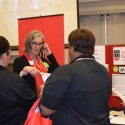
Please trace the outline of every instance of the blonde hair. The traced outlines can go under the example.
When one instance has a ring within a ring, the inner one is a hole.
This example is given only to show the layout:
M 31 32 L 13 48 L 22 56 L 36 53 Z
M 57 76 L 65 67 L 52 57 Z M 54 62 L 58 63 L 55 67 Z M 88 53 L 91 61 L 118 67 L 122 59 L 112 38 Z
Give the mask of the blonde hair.
M 43 33 L 37 30 L 34 30 L 30 32 L 27 36 L 24 42 L 24 45 L 23 52 L 29 52 L 29 50 L 33 49 L 31 48 L 31 44 L 34 39 L 38 37 L 41 37 L 43 42 L 44 40 L 44 35 L 42 34 Z

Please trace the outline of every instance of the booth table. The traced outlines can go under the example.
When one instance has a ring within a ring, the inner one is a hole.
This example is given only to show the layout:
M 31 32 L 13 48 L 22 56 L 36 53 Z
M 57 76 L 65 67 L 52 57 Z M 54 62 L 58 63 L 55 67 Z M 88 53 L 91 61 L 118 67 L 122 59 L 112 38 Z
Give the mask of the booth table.
M 111 110 L 110 113 L 110 121 L 111 125 L 125 125 L 125 117 L 123 109 L 122 111 L 119 111 Z

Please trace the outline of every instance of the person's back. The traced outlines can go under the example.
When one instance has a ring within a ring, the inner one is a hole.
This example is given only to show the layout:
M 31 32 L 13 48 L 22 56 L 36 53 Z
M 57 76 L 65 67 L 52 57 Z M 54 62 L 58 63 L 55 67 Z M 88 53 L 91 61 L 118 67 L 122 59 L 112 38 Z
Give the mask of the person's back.
M 94 54 L 95 38 L 91 31 L 84 29 L 76 29 L 70 33 L 69 38 L 68 36 L 69 48 L 68 52 L 69 58 L 69 64 L 62 66 L 55 70 L 47 80 L 45 83 L 45 86 L 42 94 L 42 98 L 40 103 L 41 111 L 42 115 L 46 116 L 50 116 L 50 117 L 53 121 L 53 125 L 110 125 L 109 114 L 109 108 L 108 101 L 110 96 L 112 84 L 109 74 L 106 68 L 102 65 L 95 61 L 94 57 L 92 55 Z
M 82 58 L 83 60 L 76 61 L 66 66 L 61 67 L 56 71 L 60 74 L 52 74 L 52 79 L 48 79 L 50 80 L 54 79 L 54 83 L 57 79 L 59 79 L 65 81 L 65 88 L 69 89 L 68 90 L 68 92 L 65 97 L 61 106 L 57 112 L 51 116 L 51 119 L 54 120 L 54 125 L 82 125 L 110 125 L 109 116 L 109 110 L 108 101 L 111 90 L 111 81 L 106 69 L 101 65 L 97 63 L 94 59 L 85 59 L 89 57 L 82 56 L 78 58 Z M 59 88 L 64 90 L 64 86 L 59 84 L 61 82 L 58 80 Z M 47 83 L 46 86 L 51 86 L 49 85 L 53 83 Z M 55 88 L 55 93 L 59 93 L 56 90 Z
M 8 42 L 4 37 L 0 36 L 0 45 L 1 43 L 0 50 L 0 125 L 18 125 L 24 122 L 25 121 L 29 110 L 36 99 L 36 97 L 35 93 L 31 90 L 29 85 L 27 81 L 26 81 L 17 74 L 15 73 L 10 72 L 6 67 L 8 64 L 10 60 L 10 46 Z

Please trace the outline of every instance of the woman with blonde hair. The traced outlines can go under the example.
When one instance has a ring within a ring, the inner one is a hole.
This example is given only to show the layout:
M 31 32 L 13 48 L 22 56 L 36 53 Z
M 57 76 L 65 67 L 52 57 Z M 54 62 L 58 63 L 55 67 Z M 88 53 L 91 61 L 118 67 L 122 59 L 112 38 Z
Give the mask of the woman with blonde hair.
M 48 44 L 44 42 L 45 40 L 44 36 L 41 32 L 37 30 L 32 30 L 27 36 L 25 40 L 24 47 L 24 54 L 21 56 L 15 59 L 13 63 L 13 71 L 19 74 L 25 79 L 28 81 L 30 86 L 33 91 L 37 93 L 38 97 L 40 93 L 40 86 L 44 84 L 44 82 L 39 72 L 48 73 L 52 73 L 59 65 L 56 60 L 53 54 L 49 48 Z M 42 53 L 44 54 L 46 58 L 40 58 L 39 54 Z

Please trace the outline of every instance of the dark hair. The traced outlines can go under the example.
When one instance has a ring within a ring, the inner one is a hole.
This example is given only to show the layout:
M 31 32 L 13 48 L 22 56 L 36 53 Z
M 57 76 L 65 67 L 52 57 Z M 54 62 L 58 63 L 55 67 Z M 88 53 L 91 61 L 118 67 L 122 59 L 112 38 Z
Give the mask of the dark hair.
M 68 39 L 69 44 L 70 48 L 72 46 L 74 47 L 74 51 L 79 52 L 85 54 L 94 54 L 95 39 L 95 38 L 92 32 L 86 29 L 77 29 L 73 31 L 72 31 L 69 36 Z
M 9 54 L 10 46 L 9 42 L 8 41 L 5 37 L 1 36 L 0 37 L 0 56 L 4 53 L 8 52 L 7 53 L 7 56 Z

